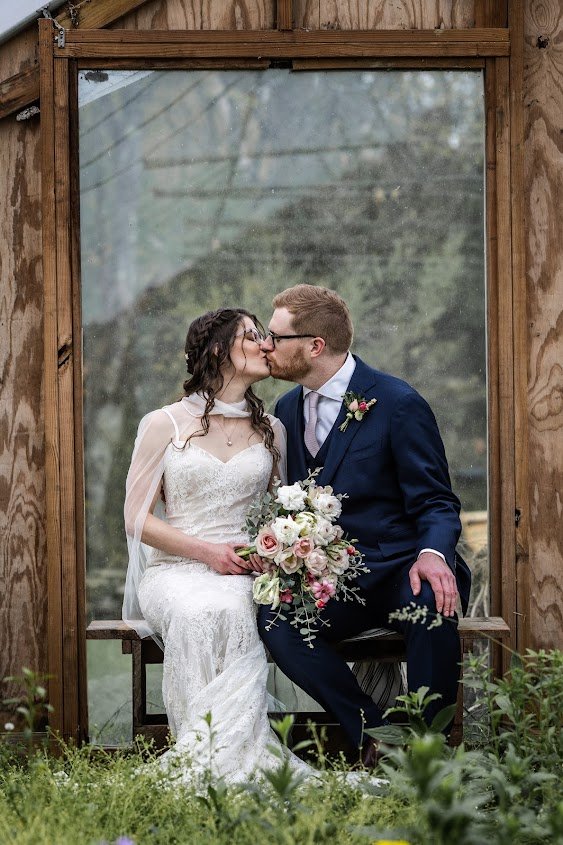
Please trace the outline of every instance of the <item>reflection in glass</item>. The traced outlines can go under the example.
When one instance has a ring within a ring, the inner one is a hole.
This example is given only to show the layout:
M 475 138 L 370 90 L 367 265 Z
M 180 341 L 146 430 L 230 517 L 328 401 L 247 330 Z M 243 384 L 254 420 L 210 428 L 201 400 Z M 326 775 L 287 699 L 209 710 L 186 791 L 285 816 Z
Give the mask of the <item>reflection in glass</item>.
M 465 550 L 476 571 L 475 610 L 488 610 L 484 217 L 483 80 L 480 72 L 326 72 L 294 74 L 284 70 L 261 71 L 141 72 L 80 72 L 80 168 L 87 544 L 87 605 L 89 618 L 119 618 L 126 561 L 122 514 L 124 483 L 138 421 L 143 414 L 178 397 L 184 377 L 183 346 L 188 323 L 199 313 L 224 305 L 240 305 L 257 313 L 268 324 L 273 293 L 300 281 L 336 288 L 351 305 L 356 332 L 353 350 L 372 365 L 406 379 L 421 392 L 434 408 L 446 446 L 454 488 L 464 504 Z M 267 381 L 260 389 L 268 404 L 289 386 Z

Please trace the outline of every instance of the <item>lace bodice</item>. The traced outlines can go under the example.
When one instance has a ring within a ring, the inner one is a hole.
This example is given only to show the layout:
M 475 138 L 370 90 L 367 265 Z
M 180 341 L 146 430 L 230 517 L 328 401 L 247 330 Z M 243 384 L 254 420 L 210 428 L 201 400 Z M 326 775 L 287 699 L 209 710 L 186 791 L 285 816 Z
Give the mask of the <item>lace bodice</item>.
M 196 442 L 197 437 L 187 442 L 177 440 L 170 443 L 165 452 L 163 481 L 165 501 L 165 518 L 172 526 L 211 542 L 248 542 L 248 537 L 243 529 L 248 508 L 256 497 L 267 489 L 272 469 L 272 457 L 263 443 L 256 443 L 235 454 L 225 463 L 207 451 Z M 176 559 L 155 549 L 150 560 L 151 565 Z

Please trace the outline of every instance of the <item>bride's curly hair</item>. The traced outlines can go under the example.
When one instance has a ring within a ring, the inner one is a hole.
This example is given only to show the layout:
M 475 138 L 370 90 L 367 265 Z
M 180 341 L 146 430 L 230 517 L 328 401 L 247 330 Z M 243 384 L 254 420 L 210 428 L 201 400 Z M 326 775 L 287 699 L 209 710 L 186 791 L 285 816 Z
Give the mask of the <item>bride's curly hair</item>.
M 222 370 L 231 362 L 230 353 L 234 343 L 236 334 L 243 324 L 243 317 L 250 317 L 262 333 L 263 328 L 257 317 L 244 309 L 221 308 L 217 310 L 208 312 L 197 318 L 189 325 L 185 347 L 185 354 L 189 378 L 184 381 L 183 386 L 185 396 L 197 393 L 207 398 L 205 410 L 202 419 L 202 430 L 193 434 L 203 436 L 208 433 L 210 426 L 209 415 L 214 406 L 216 396 L 223 389 L 225 380 Z M 266 447 L 272 455 L 275 463 L 280 460 L 280 454 L 274 443 L 274 434 L 262 401 L 249 386 L 244 395 L 251 413 L 250 420 L 253 430 L 261 436 Z

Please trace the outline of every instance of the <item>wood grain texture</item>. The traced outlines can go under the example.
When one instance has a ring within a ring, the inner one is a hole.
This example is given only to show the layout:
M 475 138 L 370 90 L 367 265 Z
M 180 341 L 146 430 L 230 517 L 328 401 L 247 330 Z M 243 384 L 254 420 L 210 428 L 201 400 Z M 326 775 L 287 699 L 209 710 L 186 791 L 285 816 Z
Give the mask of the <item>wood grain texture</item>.
M 56 730 L 63 731 L 63 678 L 61 580 L 60 558 L 61 554 L 59 436 L 57 359 L 57 285 L 55 183 L 55 142 L 52 26 L 49 21 L 40 21 L 39 30 L 40 57 L 41 147 L 42 192 L 41 205 L 43 268 L 44 339 L 44 399 L 46 502 L 47 524 L 47 589 L 48 617 L 46 634 L 48 649 L 49 679 L 49 699 L 54 708 L 50 725 Z
M 474 0 L 384 0 L 366 0 L 362 3 L 355 0 L 294 0 L 294 26 L 309 29 L 436 29 L 469 28 L 474 26 Z
M 523 188 L 524 120 L 523 97 L 524 37 L 524 16 L 522 3 L 512 1 L 510 11 L 511 47 L 510 68 L 511 114 L 512 258 L 514 342 L 515 460 L 515 495 L 518 518 L 516 529 L 516 569 L 517 589 L 516 600 L 518 615 L 518 649 L 522 651 L 531 645 L 529 600 L 530 594 L 529 573 L 529 475 L 528 452 L 527 385 L 527 314 L 525 260 L 525 229 Z
M 511 220 L 510 99 L 511 95 L 508 58 L 496 61 L 496 225 L 498 241 L 497 246 L 498 322 L 499 329 L 498 336 L 499 455 L 500 462 L 499 487 L 501 491 L 500 510 L 501 555 L 500 559 L 501 581 L 501 613 L 510 625 L 512 632 L 510 644 L 512 648 L 517 648 L 517 624 L 515 538 L 515 444 L 514 421 L 514 359 Z M 508 654 L 503 654 L 506 669 L 510 662 Z
M 39 121 L 35 118 L 23 124 L 10 120 L 0 122 L 0 516 L 0 675 L 19 674 L 23 664 L 41 672 L 47 672 L 47 652 L 45 638 L 46 614 L 45 495 L 42 394 L 42 289 L 40 204 L 41 196 L 40 160 L 38 156 Z M 2 697 L 20 693 L 13 685 L 9 691 L 2 689 Z
M 525 5 L 524 30 L 524 104 L 526 119 L 524 150 L 524 216 L 526 220 L 526 275 L 529 328 L 528 339 L 528 398 L 530 505 L 530 621 L 532 646 L 563 648 L 563 407 L 563 218 L 561 211 L 563 200 L 563 9 L 562 0 L 530 0 Z
M 0 45 L 0 79 L 4 80 L 17 74 L 28 70 L 34 66 L 38 67 L 39 58 L 38 37 L 38 24 L 34 22 L 23 30 L 15 34 L 6 42 Z
M 275 0 L 202 0 L 150 0 L 144 6 L 135 12 L 127 15 L 112 25 L 112 28 L 142 30 L 254 30 L 273 29 L 275 22 Z

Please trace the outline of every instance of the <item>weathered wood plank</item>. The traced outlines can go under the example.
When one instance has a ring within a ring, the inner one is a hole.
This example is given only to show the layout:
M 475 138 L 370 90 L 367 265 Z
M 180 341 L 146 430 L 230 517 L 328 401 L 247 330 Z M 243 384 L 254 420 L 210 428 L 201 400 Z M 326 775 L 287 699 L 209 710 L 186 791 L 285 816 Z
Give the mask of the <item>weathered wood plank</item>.
M 120 29 L 96 30 L 74 30 L 67 33 L 66 43 L 69 47 L 81 44 L 101 43 L 110 46 L 114 44 L 141 44 L 145 46 L 152 44 L 199 44 L 205 46 L 216 44 L 234 45 L 239 44 L 256 46 L 265 45 L 327 45 L 349 43 L 367 44 L 392 43 L 396 42 L 420 44 L 435 43 L 490 43 L 505 51 L 510 43 L 509 30 L 502 28 L 480 28 L 454 31 L 436 29 L 420 31 L 385 30 L 344 32 L 336 31 L 289 32 L 267 31 L 209 31 L 168 30 L 135 31 Z M 64 58 L 66 48 L 57 48 L 56 55 Z
M 400 33 L 396 31 L 364 32 L 275 32 L 208 32 L 178 31 L 171 32 L 93 31 L 78 31 L 69 33 L 65 47 L 57 52 L 57 57 L 74 57 L 83 63 L 89 59 L 124 59 L 182 59 L 188 57 L 223 57 L 274 58 L 401 57 L 467 57 L 508 56 L 510 48 L 508 30 L 490 30 L 442 31 Z
M 292 0 L 277 0 L 276 7 L 276 23 L 277 29 L 282 31 L 287 30 L 291 30 L 293 26 L 293 5 Z
M 205 4 L 197 0 L 151 0 L 136 12 L 129 14 L 114 25 L 121 29 L 144 30 L 252 30 L 273 29 L 275 17 L 275 0 L 206 0 Z
M 0 678 L 20 673 L 24 665 L 42 673 L 47 673 L 46 623 L 47 613 L 46 588 L 44 437 L 42 398 L 43 320 L 40 199 L 41 195 L 41 163 L 37 153 L 39 141 L 39 121 L 35 119 L 23 123 L 0 122 L 0 256 L 1 278 L 0 316 L 0 641 Z M 0 699 L 21 694 L 21 690 L 13 684 L 1 686 Z
M 499 415 L 500 469 L 499 486 L 501 491 L 500 514 L 501 542 L 501 580 L 502 614 L 510 624 L 512 632 L 510 646 L 515 649 L 517 644 L 516 568 L 515 557 L 515 470 L 514 407 L 514 360 L 512 276 L 510 137 L 510 84 L 508 60 L 499 60 L 496 64 L 496 139 L 497 177 L 496 200 L 498 245 L 497 251 L 498 307 L 499 335 L 498 345 L 499 363 Z M 509 661 L 506 654 L 506 666 Z
M 76 739 L 75 731 L 78 724 L 78 642 L 76 568 L 76 533 L 74 407 L 74 358 L 70 226 L 69 125 L 68 96 L 69 90 L 68 61 L 54 60 L 55 175 L 56 242 L 57 260 L 57 319 L 58 399 L 61 551 L 62 615 L 64 710 L 63 717 L 63 734 Z
M 473 618 L 467 617 L 459 620 L 459 633 L 465 639 L 472 639 L 481 638 L 488 635 L 504 640 L 510 633 L 509 625 L 500 617 L 481 617 Z M 129 640 L 136 641 L 141 639 L 135 630 L 129 626 L 122 620 L 93 620 L 87 627 L 86 635 L 88 640 Z M 376 638 L 383 641 L 402 641 L 402 636 L 396 632 L 390 631 L 384 634 L 378 633 Z M 356 642 L 373 638 L 372 632 L 366 632 L 349 640 Z
M 527 397 L 527 372 L 528 368 L 527 341 L 527 314 L 525 265 L 524 176 L 523 171 L 524 137 L 523 81 L 524 67 L 524 12 L 522 3 L 512 3 L 510 21 L 512 45 L 510 63 L 511 117 L 512 255 L 514 345 L 515 445 L 515 495 L 518 518 L 516 529 L 516 572 L 517 584 L 516 601 L 518 614 L 517 637 L 518 650 L 522 651 L 531 645 L 530 629 L 529 538 L 529 487 Z
M 334 70 L 353 69 L 417 69 L 421 70 L 446 69 L 483 69 L 488 60 L 483 58 L 431 57 L 414 57 L 410 58 L 390 58 L 386 59 L 380 58 L 359 58 L 346 59 L 342 58 L 322 59 L 293 59 L 292 64 L 292 71 Z
M 485 159 L 486 163 L 485 182 L 486 217 L 487 221 L 486 245 L 487 301 L 487 407 L 489 438 L 488 444 L 489 530 L 489 561 L 501 561 L 501 511 L 502 493 L 500 485 L 500 473 L 499 374 L 498 338 L 499 334 L 498 267 L 497 194 L 496 129 L 496 117 L 497 109 L 495 59 L 486 61 L 485 78 Z M 502 573 L 500 567 L 490 565 L 491 605 L 493 612 L 502 613 Z M 501 670 L 501 652 L 493 649 L 493 659 L 497 673 Z
M 58 397 L 57 362 L 57 278 L 54 139 L 55 135 L 54 110 L 54 68 L 52 44 L 52 24 L 48 21 L 40 21 L 39 32 L 41 77 L 41 99 L 42 199 L 41 212 L 43 243 L 44 348 L 44 386 L 45 455 L 47 522 L 47 578 L 49 671 L 53 677 L 49 680 L 49 699 L 54 708 L 51 723 L 54 729 L 63 730 L 63 678 L 61 576 L 60 562 L 61 550 Z
M 528 383 L 530 542 L 530 605 L 532 646 L 563 648 L 563 522 L 562 517 L 563 435 L 563 218 L 561 211 L 563 200 L 563 73 L 563 6 L 559 0 L 530 0 L 525 5 L 524 30 L 524 104 L 526 120 L 524 151 L 524 215 L 526 222 L 526 275 L 528 318 Z
M 19 110 L 24 108 L 39 97 L 39 72 L 38 67 L 32 67 L 7 79 L 0 83 L 0 119 Z
M 87 660 L 85 630 L 86 622 L 86 561 L 85 538 L 85 514 L 82 504 L 85 500 L 84 479 L 84 435 L 82 367 L 82 344 L 73 342 L 74 407 L 75 481 L 76 569 L 78 677 L 78 696 L 79 710 L 78 741 L 87 740 L 88 722 L 87 695 Z M 70 61 L 69 66 L 69 111 L 70 115 L 69 134 L 70 212 L 71 264 L 73 325 L 74 337 L 82 324 L 80 274 L 80 207 L 78 77 L 76 63 Z
M 438 29 L 469 28 L 474 25 L 474 0 L 437 0 L 431 3 L 426 0 L 412 0 L 408 3 L 391 3 L 387 0 L 369 0 L 359 3 L 354 0 L 295 0 L 294 9 L 295 28 L 302 27 L 310 29 L 340 29 L 344 30 L 357 29 Z

